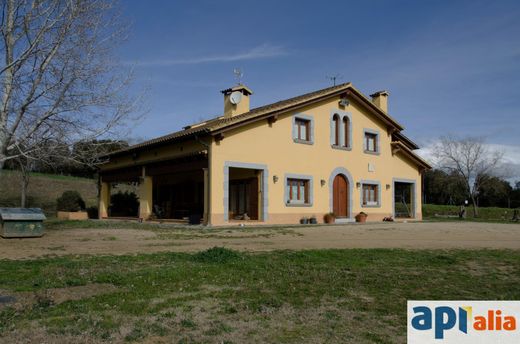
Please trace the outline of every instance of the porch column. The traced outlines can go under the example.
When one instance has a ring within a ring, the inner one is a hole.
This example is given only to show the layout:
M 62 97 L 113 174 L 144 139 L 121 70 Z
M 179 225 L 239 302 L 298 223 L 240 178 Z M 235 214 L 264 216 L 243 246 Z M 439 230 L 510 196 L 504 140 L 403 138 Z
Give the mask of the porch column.
M 110 183 L 104 182 L 100 182 L 100 186 L 99 205 L 98 210 L 99 216 L 98 214 L 99 218 L 100 219 L 108 217 L 108 208 L 110 204 Z
M 145 167 L 143 167 L 143 175 L 140 181 L 139 188 L 139 200 L 140 204 L 139 209 L 139 218 L 144 220 L 148 220 L 152 214 L 153 190 L 153 180 L 151 176 L 146 176 Z
M 209 221 L 209 172 L 208 168 L 203 168 L 203 173 L 204 173 L 203 177 L 204 185 L 204 208 L 203 219 L 203 223 L 207 225 Z

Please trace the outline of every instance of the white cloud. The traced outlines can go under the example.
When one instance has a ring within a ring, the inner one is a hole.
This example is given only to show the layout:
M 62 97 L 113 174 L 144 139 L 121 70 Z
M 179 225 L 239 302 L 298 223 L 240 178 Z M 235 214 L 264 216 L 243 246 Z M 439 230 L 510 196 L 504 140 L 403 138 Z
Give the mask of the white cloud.
M 125 61 L 121 64 L 126 65 L 147 67 L 150 66 L 165 66 L 182 65 L 195 64 L 210 63 L 229 62 L 258 59 L 269 58 L 287 55 L 289 53 L 282 47 L 268 44 L 264 44 L 245 51 L 231 54 L 226 54 L 202 56 L 190 58 L 172 58 L 138 61 Z

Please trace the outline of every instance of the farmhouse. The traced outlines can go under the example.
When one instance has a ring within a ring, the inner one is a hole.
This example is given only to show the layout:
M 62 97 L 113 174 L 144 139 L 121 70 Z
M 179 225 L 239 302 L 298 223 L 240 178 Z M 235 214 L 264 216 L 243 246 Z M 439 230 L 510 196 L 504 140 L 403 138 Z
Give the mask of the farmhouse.
M 360 212 L 368 214 L 367 221 L 380 221 L 385 217 L 421 219 L 421 174 L 431 166 L 413 152 L 418 146 L 403 134 L 403 128 L 387 111 L 389 92 L 381 91 L 366 97 L 349 82 L 253 109 L 249 107 L 252 90 L 241 84 L 223 91 L 224 109 L 223 116 L 185 127 L 180 131 L 141 143 L 111 154 L 99 170 L 100 195 L 99 204 L 100 218 L 114 217 L 110 210 L 111 189 L 118 183 L 131 183 L 138 188 L 139 212 L 131 215 L 144 220 L 155 219 L 186 221 L 211 225 L 221 225 L 233 223 L 284 224 L 299 223 L 302 218 L 316 217 L 322 223 L 325 214 L 334 213 L 336 222 L 349 222 Z

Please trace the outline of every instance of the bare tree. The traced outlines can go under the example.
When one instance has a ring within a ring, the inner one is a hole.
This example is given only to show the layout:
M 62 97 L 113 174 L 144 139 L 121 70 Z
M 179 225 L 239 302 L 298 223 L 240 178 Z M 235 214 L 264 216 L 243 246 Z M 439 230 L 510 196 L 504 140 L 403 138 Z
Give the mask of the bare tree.
M 467 193 L 471 200 L 474 212 L 474 216 L 478 217 L 478 210 L 477 197 L 481 184 L 486 179 L 482 176 L 491 176 L 496 175 L 503 156 L 502 152 L 489 149 L 485 144 L 483 138 L 476 138 L 472 137 L 460 139 L 452 136 L 443 136 L 440 140 L 433 148 L 433 156 L 439 168 L 459 174 L 464 180 Z
M 41 160 L 60 150 L 47 149 L 55 142 L 71 146 L 77 141 L 90 141 L 100 137 L 119 137 L 128 124 L 132 123 L 135 107 L 139 101 L 139 97 L 129 97 L 126 91 L 130 80 L 130 73 L 117 64 L 113 55 L 114 47 L 118 45 L 124 37 L 125 27 L 120 20 L 114 0 L 2 0 L 0 18 L 0 79 L 2 92 L 0 102 L 0 173 L 6 161 L 18 159 L 31 160 Z

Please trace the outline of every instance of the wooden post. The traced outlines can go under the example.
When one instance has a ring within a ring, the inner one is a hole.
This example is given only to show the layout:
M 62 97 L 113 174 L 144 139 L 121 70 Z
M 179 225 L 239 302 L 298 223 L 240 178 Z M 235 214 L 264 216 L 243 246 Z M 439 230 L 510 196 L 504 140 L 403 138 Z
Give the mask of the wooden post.
M 148 220 L 152 214 L 153 200 L 153 180 L 151 176 L 146 176 L 145 166 L 143 168 L 142 173 L 142 177 L 140 178 L 139 191 L 139 218 L 143 220 Z
M 110 205 L 110 194 L 111 192 L 110 187 L 111 189 L 110 183 L 101 181 L 100 184 L 99 206 L 98 213 L 99 211 L 99 219 L 102 219 L 108 217 L 108 208 Z

